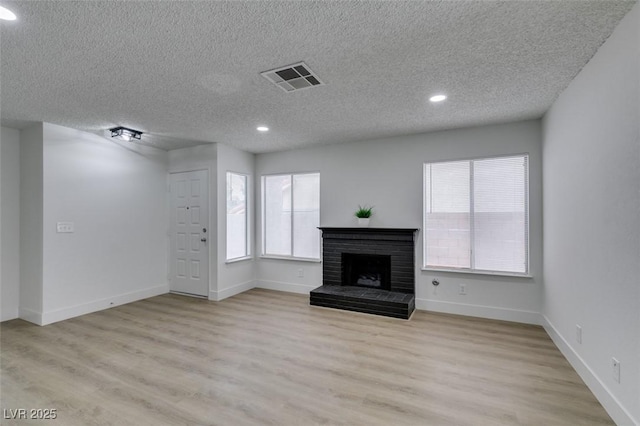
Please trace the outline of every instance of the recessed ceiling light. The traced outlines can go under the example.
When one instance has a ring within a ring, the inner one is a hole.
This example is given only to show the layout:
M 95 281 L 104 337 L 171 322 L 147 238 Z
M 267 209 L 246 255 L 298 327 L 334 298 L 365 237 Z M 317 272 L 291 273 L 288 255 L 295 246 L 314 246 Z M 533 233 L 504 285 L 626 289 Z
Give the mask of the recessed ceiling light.
M 269 131 L 269 128 L 265 126 L 259 126 L 258 125 L 257 130 L 261 132 L 265 132 Z
M 430 98 L 429 100 L 434 103 L 441 102 L 448 98 L 447 97 L 446 95 L 439 94 L 441 95 L 435 95 L 431 97 Z
M 5 20 L 16 20 L 17 18 L 15 14 L 11 11 L 1 6 L 0 7 L 0 19 Z

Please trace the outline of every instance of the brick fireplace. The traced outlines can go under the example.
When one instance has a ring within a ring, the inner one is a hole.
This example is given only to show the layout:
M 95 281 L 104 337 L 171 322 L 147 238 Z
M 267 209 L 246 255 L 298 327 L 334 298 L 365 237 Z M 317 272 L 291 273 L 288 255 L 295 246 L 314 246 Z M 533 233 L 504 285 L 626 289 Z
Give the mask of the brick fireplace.
M 323 242 L 323 285 L 311 291 L 310 300 L 311 305 L 321 306 L 362 312 L 399 318 L 408 319 L 415 308 L 415 237 L 417 229 L 383 228 L 335 228 L 321 227 Z

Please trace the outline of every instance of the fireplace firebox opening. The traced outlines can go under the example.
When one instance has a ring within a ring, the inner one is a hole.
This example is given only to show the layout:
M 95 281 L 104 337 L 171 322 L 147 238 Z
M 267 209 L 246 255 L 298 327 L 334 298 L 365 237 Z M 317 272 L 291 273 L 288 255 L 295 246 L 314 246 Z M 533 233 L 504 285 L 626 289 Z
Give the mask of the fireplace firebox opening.
M 343 269 L 342 280 L 342 285 L 365 287 L 386 290 L 390 290 L 391 256 L 385 255 L 342 253 L 342 265 Z

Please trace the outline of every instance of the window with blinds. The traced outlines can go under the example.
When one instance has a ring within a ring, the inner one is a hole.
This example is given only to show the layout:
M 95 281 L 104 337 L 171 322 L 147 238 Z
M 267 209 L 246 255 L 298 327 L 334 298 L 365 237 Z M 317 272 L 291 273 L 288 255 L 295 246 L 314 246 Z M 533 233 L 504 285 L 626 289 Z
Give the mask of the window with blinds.
M 227 260 L 237 259 L 250 256 L 248 212 L 248 175 L 227 172 L 227 219 L 227 243 L 226 256 Z
M 425 163 L 424 171 L 424 268 L 431 269 L 460 270 L 529 275 L 528 198 L 528 155 L 514 156 L 432 163 Z
M 302 174 L 270 175 L 262 178 L 263 255 L 308 259 L 320 259 L 320 232 L 318 228 L 320 216 L 320 173 L 304 173 Z

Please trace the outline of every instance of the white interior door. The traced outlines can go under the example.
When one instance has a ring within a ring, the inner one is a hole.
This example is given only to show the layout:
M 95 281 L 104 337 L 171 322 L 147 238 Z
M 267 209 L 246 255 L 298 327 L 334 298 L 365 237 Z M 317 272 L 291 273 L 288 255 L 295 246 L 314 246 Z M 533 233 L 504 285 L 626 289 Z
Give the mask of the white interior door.
M 175 173 L 170 174 L 171 195 L 170 236 L 171 241 L 170 284 L 171 291 L 206 297 L 209 292 L 209 237 L 210 231 L 208 222 L 209 214 L 208 191 L 208 174 L 206 170 L 189 172 Z

